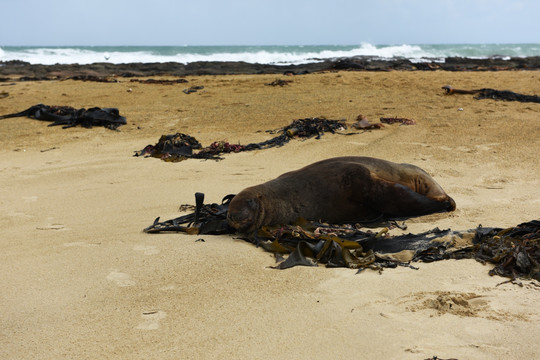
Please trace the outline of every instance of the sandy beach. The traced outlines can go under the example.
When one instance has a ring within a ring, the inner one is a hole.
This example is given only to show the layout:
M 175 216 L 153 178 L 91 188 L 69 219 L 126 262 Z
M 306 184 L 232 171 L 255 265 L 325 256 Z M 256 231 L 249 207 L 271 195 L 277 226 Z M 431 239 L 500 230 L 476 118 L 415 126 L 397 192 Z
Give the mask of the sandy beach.
M 540 104 L 474 99 L 473 95 L 445 95 L 441 87 L 447 84 L 464 89 L 491 88 L 538 95 L 540 73 L 536 71 L 466 72 L 432 71 L 351 72 L 341 71 L 296 75 L 224 75 L 186 76 L 187 83 L 170 85 L 136 83 L 122 77 L 115 83 L 64 81 L 1 82 L 0 91 L 9 95 L 0 99 L 0 115 L 18 112 L 38 103 L 80 107 L 117 107 L 128 123 L 115 131 L 96 126 L 92 129 L 47 127 L 48 123 L 27 118 L 0 119 L 0 301 L 3 311 L 0 321 L 0 359 L 394 359 L 540 359 L 540 286 L 525 280 L 522 287 L 488 275 L 491 266 L 468 260 L 416 263 L 418 270 L 402 267 L 381 272 L 303 266 L 281 271 L 269 268 L 276 263 L 272 255 L 234 236 L 193 236 L 181 234 L 146 234 L 141 231 L 159 216 L 164 220 L 179 216 L 178 206 L 194 202 L 194 192 L 205 192 L 207 202 L 220 202 L 222 197 L 324 158 L 347 155 L 361 155 L 414 164 L 429 172 L 456 202 L 457 211 L 409 219 L 407 232 L 422 232 L 436 227 L 464 230 L 479 226 L 508 227 L 540 217 Z M 135 151 L 156 143 L 161 135 L 179 132 L 194 136 L 205 146 L 216 140 L 245 144 L 271 138 L 266 130 L 282 128 L 298 118 L 323 117 L 353 122 L 360 113 L 373 123 L 381 117 L 404 117 L 416 120 L 416 126 L 391 125 L 349 136 L 326 134 L 320 139 L 295 140 L 282 147 L 227 155 L 222 161 L 189 160 L 173 164 L 153 158 L 132 157 Z M 265 86 L 276 79 L 293 80 L 287 86 Z M 205 88 L 189 95 L 181 91 L 191 85 Z

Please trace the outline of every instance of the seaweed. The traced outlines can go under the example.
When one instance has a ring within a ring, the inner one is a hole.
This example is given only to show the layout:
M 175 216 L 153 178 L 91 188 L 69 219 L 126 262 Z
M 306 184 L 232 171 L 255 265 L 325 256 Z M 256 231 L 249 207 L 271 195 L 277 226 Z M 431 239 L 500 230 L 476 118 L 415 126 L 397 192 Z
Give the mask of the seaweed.
M 192 86 L 190 87 L 185 89 L 182 91 L 186 94 L 188 94 L 196 92 L 199 90 L 205 89 L 204 88 L 204 86 Z
M 273 253 L 280 262 L 272 268 L 285 269 L 296 266 L 317 266 L 322 263 L 328 267 L 344 267 L 361 270 L 368 268 L 380 271 L 385 268 L 394 268 L 398 266 L 405 266 L 415 269 L 411 262 L 430 262 L 448 259 L 474 259 L 480 262 L 494 264 L 489 274 L 515 279 L 520 278 L 540 280 L 540 220 L 534 220 L 509 228 L 485 228 L 480 225 L 475 229 L 463 231 L 436 228 L 417 234 L 390 235 L 389 230 L 400 225 L 392 221 L 375 224 L 329 224 L 299 219 L 295 224 L 267 227 L 263 227 L 253 234 L 238 234 L 228 225 L 226 220 L 228 205 L 235 195 L 228 195 L 224 197 L 221 204 L 203 204 L 204 197 L 203 193 L 196 193 L 195 212 L 160 223 L 159 217 L 143 232 L 152 233 L 172 231 L 190 234 L 235 234 L 241 238 Z M 363 230 L 367 225 L 383 227 L 380 231 Z M 465 245 L 457 248 L 456 241 L 459 237 Z
M 464 249 L 451 255 L 452 258 L 473 258 L 482 263 L 490 263 L 495 264 L 495 267 L 489 271 L 489 275 L 497 275 L 514 279 L 521 278 L 534 279 L 540 281 L 540 220 L 533 220 L 505 229 L 499 228 L 484 228 L 480 225 L 476 230 L 473 244 L 469 249 Z
M 489 99 L 511 101 L 540 103 L 540 97 L 536 95 L 526 95 L 517 93 L 507 90 L 498 90 L 487 88 L 478 89 L 472 90 L 467 90 L 455 89 L 449 85 L 446 85 L 442 87 L 447 95 L 456 94 L 476 94 L 475 99 L 479 100 L 484 99 Z
M 294 82 L 291 80 L 287 80 L 277 79 L 269 83 L 265 83 L 266 86 L 274 86 L 272 87 L 278 86 L 282 87 L 288 84 Z
M 396 123 L 400 123 L 402 125 L 415 125 L 416 123 L 417 122 L 413 119 L 402 118 L 394 117 L 381 117 L 380 119 L 381 123 L 392 124 Z
M 174 80 L 159 79 L 155 79 L 149 78 L 151 79 L 140 80 L 142 79 L 130 79 L 130 82 L 137 82 L 145 84 L 154 84 L 167 85 L 171 85 L 181 83 L 185 83 L 189 82 L 187 80 L 182 78 Z
M 227 223 L 226 217 L 228 206 L 234 195 L 228 195 L 223 198 L 221 204 L 211 203 L 213 204 L 204 204 L 204 193 L 195 193 L 196 204 L 194 212 L 188 214 L 180 217 L 162 222 L 159 222 L 160 217 L 156 218 L 153 224 L 142 230 L 147 233 L 171 232 L 185 232 L 189 234 L 220 234 L 233 233 L 234 231 Z M 181 206 L 180 209 L 186 208 L 185 206 Z
M 259 150 L 282 146 L 289 142 L 292 138 L 303 138 L 305 139 L 314 137 L 318 139 L 326 132 L 334 133 L 347 128 L 344 120 L 330 120 L 323 118 L 306 118 L 295 120 L 290 124 L 282 128 L 274 130 L 268 130 L 267 133 L 278 135 L 268 140 L 257 143 L 251 143 L 244 145 L 238 144 L 234 144 L 224 141 L 214 141 L 208 146 L 203 148 L 197 140 L 189 135 L 181 133 L 177 133 L 173 135 L 162 135 L 157 144 L 153 145 L 148 145 L 140 151 L 135 151 L 134 156 L 156 157 L 166 161 L 177 162 L 192 158 L 196 159 L 219 160 L 223 159 L 222 154 L 235 153 L 246 151 Z M 192 150 L 199 150 L 197 153 Z
M 118 81 L 117 79 L 105 76 L 84 75 L 76 75 L 74 76 L 68 77 L 64 80 L 73 80 L 86 82 L 87 81 L 95 82 L 112 83 L 117 83 Z
M 198 140 L 188 135 L 180 133 L 169 135 L 162 135 L 156 145 L 148 145 L 140 151 L 135 152 L 135 156 L 151 156 L 160 158 L 166 161 L 179 161 L 193 156 L 193 149 L 201 149 L 202 147 Z
M 50 106 L 39 104 L 21 112 L 0 116 L 1 119 L 26 116 L 33 119 L 53 122 L 47 126 L 63 125 L 62 128 L 68 128 L 80 125 L 86 128 L 91 128 L 94 126 L 102 126 L 115 131 L 120 126 L 126 124 L 126 118 L 120 115 L 118 109 L 114 108 L 100 108 L 96 107 L 88 109 L 78 109 L 68 106 Z

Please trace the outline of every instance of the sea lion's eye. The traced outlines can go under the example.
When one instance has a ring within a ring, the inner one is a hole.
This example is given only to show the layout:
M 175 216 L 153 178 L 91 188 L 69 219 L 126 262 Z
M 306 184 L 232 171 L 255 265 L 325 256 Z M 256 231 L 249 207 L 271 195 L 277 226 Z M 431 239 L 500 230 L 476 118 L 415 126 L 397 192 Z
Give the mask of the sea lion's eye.
M 251 209 L 257 209 L 258 207 L 258 203 L 256 199 L 251 198 L 246 201 L 246 206 L 250 208 Z

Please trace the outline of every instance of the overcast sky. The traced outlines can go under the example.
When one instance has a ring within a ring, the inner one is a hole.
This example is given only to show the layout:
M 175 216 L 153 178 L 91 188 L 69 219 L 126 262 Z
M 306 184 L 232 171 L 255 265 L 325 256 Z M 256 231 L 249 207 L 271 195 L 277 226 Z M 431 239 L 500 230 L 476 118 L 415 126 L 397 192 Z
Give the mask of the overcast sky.
M 0 24 L 0 45 L 225 45 L 355 45 L 364 42 L 375 44 L 493 43 L 540 43 L 540 1 L 536 0 L 345 0 L 89 0 L 0 0 L 1 17 Z

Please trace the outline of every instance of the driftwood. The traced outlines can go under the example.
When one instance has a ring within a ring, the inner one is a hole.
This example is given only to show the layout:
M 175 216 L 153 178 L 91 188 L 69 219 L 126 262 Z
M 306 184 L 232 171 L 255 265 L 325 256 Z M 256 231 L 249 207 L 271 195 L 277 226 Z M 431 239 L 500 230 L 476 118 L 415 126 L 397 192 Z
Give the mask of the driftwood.
M 527 95 L 521 94 L 506 90 L 498 90 L 486 88 L 471 90 L 454 89 L 451 85 L 446 85 L 442 87 L 447 95 L 456 94 L 476 94 L 475 99 L 489 99 L 511 101 L 527 102 L 531 102 L 540 103 L 540 97 L 536 95 Z

